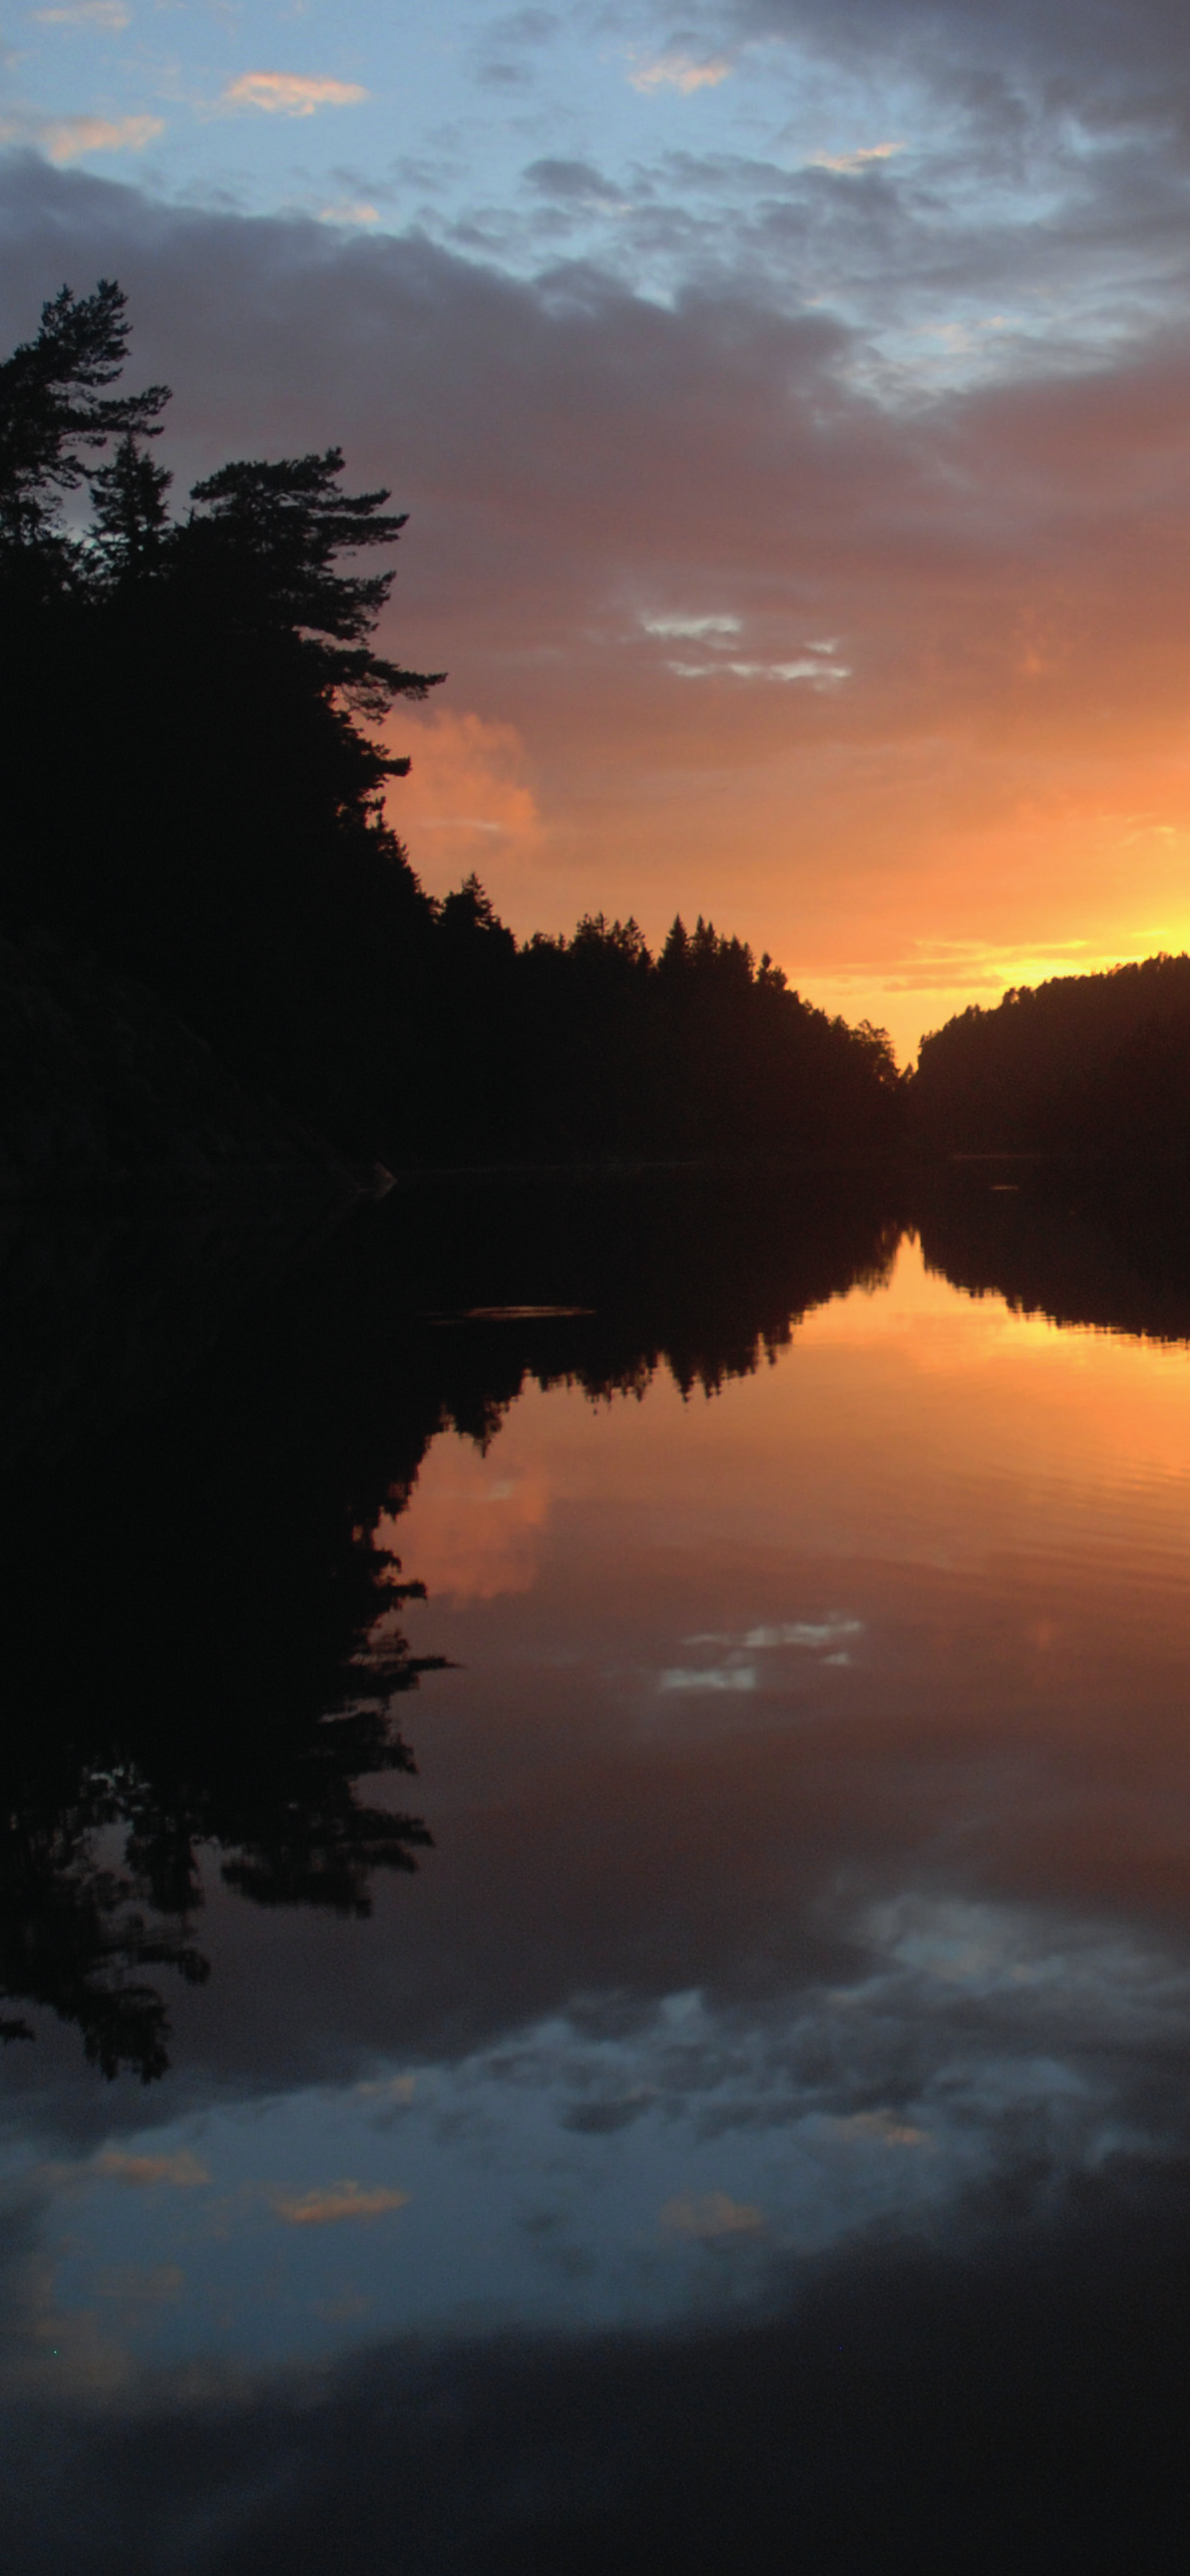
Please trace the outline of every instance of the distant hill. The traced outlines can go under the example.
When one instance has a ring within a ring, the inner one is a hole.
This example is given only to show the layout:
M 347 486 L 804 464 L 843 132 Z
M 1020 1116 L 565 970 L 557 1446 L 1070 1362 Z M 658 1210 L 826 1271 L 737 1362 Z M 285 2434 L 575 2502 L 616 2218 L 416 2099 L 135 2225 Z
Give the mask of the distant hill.
M 1190 1153 L 1190 956 L 1183 953 L 1125 965 L 1101 974 L 1053 978 L 1037 987 L 1009 991 L 995 1008 L 971 1007 L 923 1040 L 911 1091 L 912 1130 L 920 1144 L 946 1152 L 1068 1151 L 1115 1156 Z

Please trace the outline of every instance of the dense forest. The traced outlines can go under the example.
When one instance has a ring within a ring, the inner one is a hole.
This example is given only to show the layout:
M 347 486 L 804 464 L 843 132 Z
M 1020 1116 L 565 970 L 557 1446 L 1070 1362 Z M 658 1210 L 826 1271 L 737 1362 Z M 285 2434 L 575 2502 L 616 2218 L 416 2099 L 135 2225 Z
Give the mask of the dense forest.
M 372 640 L 394 574 L 357 565 L 397 539 L 404 524 L 384 490 L 348 491 L 341 452 L 231 462 L 196 484 L 179 512 L 155 448 L 169 389 L 119 390 L 130 331 L 120 288 L 102 280 L 90 296 L 64 289 L 43 308 L 39 332 L 0 365 L 0 676 L 7 716 L 0 930 L 21 955 L 50 958 L 60 995 L 63 967 L 130 979 L 212 1048 L 225 1071 L 309 1122 L 344 1152 L 394 1165 L 620 1157 L 815 1156 L 885 1150 L 900 1130 L 905 1094 L 884 1032 L 829 1017 L 789 990 L 781 969 L 708 923 L 675 921 L 658 955 L 634 923 L 586 917 L 571 937 L 514 938 L 474 877 L 442 901 L 428 897 L 383 812 L 386 790 L 410 765 L 387 751 L 377 732 L 397 700 L 419 700 L 444 677 L 384 659 Z
M 922 1041 L 918 1070 L 911 1086 L 913 1133 L 935 1150 L 969 1152 L 1055 1152 L 1126 1158 L 1140 1151 L 1183 1154 L 1190 1150 L 1190 956 L 1159 956 L 1100 974 L 1054 978 L 1037 987 L 1009 991 L 995 1008 L 971 1007 Z

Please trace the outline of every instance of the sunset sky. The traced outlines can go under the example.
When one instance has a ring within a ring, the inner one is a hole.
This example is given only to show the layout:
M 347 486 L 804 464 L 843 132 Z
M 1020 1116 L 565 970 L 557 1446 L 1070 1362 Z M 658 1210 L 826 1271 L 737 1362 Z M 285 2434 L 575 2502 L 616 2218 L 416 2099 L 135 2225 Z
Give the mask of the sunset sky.
M 71 0 L 39 7 L 3 8 L 0 324 L 6 346 L 34 330 L 43 297 L 114 273 L 131 296 L 135 382 L 163 376 L 176 389 L 166 442 L 180 489 L 226 456 L 343 443 L 353 480 L 387 483 L 409 515 L 387 640 L 408 662 L 450 670 L 447 686 L 392 728 L 416 764 L 391 806 L 419 873 L 438 892 L 474 865 L 516 930 L 569 928 L 584 909 L 635 913 L 655 941 L 678 906 L 769 948 L 813 1000 L 888 1024 L 903 1057 L 952 1010 L 1018 982 L 1190 944 L 1190 13 L 1154 0 L 698 0 L 679 11 L 591 0 L 510 9 L 483 2 Z

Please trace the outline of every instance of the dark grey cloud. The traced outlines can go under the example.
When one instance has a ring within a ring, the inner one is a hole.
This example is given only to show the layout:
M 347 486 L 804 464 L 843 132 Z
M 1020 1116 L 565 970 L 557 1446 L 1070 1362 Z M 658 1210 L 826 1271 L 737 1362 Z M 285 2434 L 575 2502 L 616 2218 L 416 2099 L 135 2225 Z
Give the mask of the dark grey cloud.
M 796 94 L 798 66 L 828 84 L 835 76 L 844 110 L 905 121 L 916 169 L 890 172 L 892 186 L 923 183 L 933 196 L 936 230 L 1015 229 L 1017 277 L 1051 222 L 1118 233 L 1108 262 L 1125 252 L 1144 262 L 1137 221 L 1143 199 L 1153 190 L 1160 259 L 1160 200 L 1169 187 L 1184 187 L 1190 141 L 1190 19 L 1169 0 L 1071 0 L 1043 9 L 1021 0 L 1002 8 L 983 0 L 755 0 L 710 0 L 686 13 L 687 41 L 733 62 L 739 72 L 764 64 Z M 1015 223 L 987 199 L 995 190 L 1019 192 Z M 881 139 L 857 131 L 857 144 Z
M 1190 649 L 1190 599 L 1179 571 L 1190 484 L 1184 184 L 1137 150 L 1113 200 L 1096 182 L 1014 227 L 1011 205 L 959 225 L 911 169 L 804 170 L 723 204 L 659 186 L 598 223 L 620 243 L 619 263 L 541 251 L 530 275 L 498 265 L 514 223 L 502 212 L 450 247 L 420 231 L 350 235 L 317 222 L 163 205 L 134 189 L 16 155 L 0 171 L 0 333 L 9 342 L 33 327 L 44 294 L 115 273 L 131 294 L 137 373 L 176 386 L 166 445 L 181 490 L 232 453 L 284 453 L 340 441 L 361 481 L 387 484 L 410 514 L 387 636 L 399 655 L 451 674 L 432 715 L 515 729 L 543 823 L 539 842 L 498 862 L 492 888 L 521 929 L 567 926 L 585 906 L 645 910 L 654 937 L 677 907 L 731 910 L 758 947 L 777 943 L 801 981 L 818 972 L 819 944 L 788 954 L 794 921 L 836 942 L 851 888 L 880 924 L 900 920 L 921 849 L 1024 805 L 1067 774 L 1095 813 L 1135 811 L 1139 776 L 1156 821 L 1169 823 Z M 987 890 L 956 878 L 945 938 L 985 936 Z M 731 653 L 675 646 L 673 621 L 733 620 Z M 431 827 L 412 847 L 436 888 L 456 863 Z M 814 685 L 807 648 L 838 638 L 839 686 Z M 977 784 L 926 790 L 931 765 L 969 781 Z M 537 198 L 536 218 L 561 226 L 564 201 Z M 1063 299 L 1076 272 L 1087 288 L 1083 308 Z
M 780 746 L 1011 726 L 1045 747 L 1106 687 L 1122 723 L 1174 720 L 1190 633 L 1169 530 L 1186 502 L 1188 357 L 1161 312 L 1146 337 L 1121 322 L 1115 354 L 1005 321 L 999 383 L 925 402 L 919 377 L 870 370 L 863 332 L 796 292 L 797 262 L 815 266 L 815 205 L 843 197 L 856 272 L 883 244 L 910 266 L 915 207 L 878 173 L 855 184 L 815 171 L 802 192 L 762 198 L 750 218 L 796 282 L 775 295 L 762 262 L 707 271 L 666 303 L 590 261 L 568 260 L 522 280 L 414 234 L 348 237 L 311 221 L 239 217 L 154 203 L 134 189 L 14 156 L 0 178 L 0 330 L 8 343 L 33 327 L 44 294 L 115 273 L 131 293 L 137 372 L 176 387 L 167 443 L 182 487 L 230 453 L 283 452 L 341 440 L 360 479 L 389 483 L 413 516 L 401 553 L 391 637 L 418 664 L 452 672 L 443 701 L 519 727 L 558 800 L 607 795 L 611 776 L 642 813 L 665 766 L 767 757 Z M 674 650 L 640 621 L 656 615 L 738 618 L 740 675 L 694 692 Z M 852 680 L 830 696 L 759 680 L 820 635 L 844 637 Z M 956 298 L 996 240 L 935 247 L 941 290 Z M 1025 629 L 1045 637 L 1042 683 L 1021 688 Z M 641 233 L 693 220 L 664 203 L 637 210 Z M 1185 258 L 1170 196 L 1163 215 L 1169 261 Z M 1105 265 L 1104 235 L 1088 218 L 1085 259 Z M 1039 279 L 1056 249 L 1042 227 L 1033 248 Z
M 1041 9 L 1031 0 L 713 0 L 697 14 L 700 30 L 738 41 L 777 37 L 813 41 L 844 58 L 887 61 L 903 50 L 917 67 L 947 78 L 951 65 L 962 64 L 981 76 L 988 96 L 1021 72 L 1049 82 L 1053 107 L 1107 95 L 1145 95 L 1145 85 L 1164 66 L 1173 76 L 1190 67 L 1190 27 L 1176 0 L 1053 0 Z
M 622 202 L 622 192 L 590 164 L 579 160 L 543 157 L 527 165 L 524 174 L 526 182 L 535 190 L 550 198 L 617 205 Z
M 830 449 L 809 436 L 799 493 L 785 490 L 781 515 L 813 506 L 804 477 L 834 479 L 863 444 L 894 456 L 889 430 L 832 379 L 844 337 L 826 314 L 785 317 L 735 296 L 689 297 L 679 311 L 644 302 L 596 268 L 573 262 L 525 285 L 415 237 L 347 240 L 313 223 L 228 217 L 153 206 L 133 191 L 29 162 L 9 162 L 0 210 L 6 261 L 0 313 L 8 340 L 34 327 L 39 301 L 67 276 L 82 286 L 98 272 L 118 274 L 131 295 L 137 370 L 175 385 L 169 443 L 185 478 L 233 448 L 286 450 L 340 436 L 362 475 L 384 474 L 416 514 L 416 541 L 406 541 L 403 587 L 435 595 L 434 617 L 460 646 L 460 624 L 503 634 L 514 654 L 544 635 L 581 600 L 589 613 L 592 570 L 606 599 L 609 563 L 634 582 L 695 568 L 706 540 L 707 440 L 719 450 L 714 548 L 744 573 L 759 473 L 778 498 L 804 400 L 835 417 Z M 752 449 L 750 488 L 727 469 L 730 448 Z
M 528 6 L 487 21 L 479 31 L 473 67 L 476 80 L 484 87 L 516 91 L 528 87 L 535 81 L 538 58 L 561 31 L 561 21 L 556 11 Z

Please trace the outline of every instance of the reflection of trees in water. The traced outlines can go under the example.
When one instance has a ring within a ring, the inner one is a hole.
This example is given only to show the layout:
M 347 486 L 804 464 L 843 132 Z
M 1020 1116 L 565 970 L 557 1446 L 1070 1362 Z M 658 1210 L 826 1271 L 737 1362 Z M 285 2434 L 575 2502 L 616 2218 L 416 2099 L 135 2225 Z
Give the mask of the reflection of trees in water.
M 49 2006 L 82 2031 L 87 2056 L 110 2078 L 124 2065 L 137 2068 L 146 2081 L 166 2071 L 168 2023 L 164 1999 L 142 1972 L 165 1964 L 196 1984 L 205 1981 L 208 1964 L 182 1931 L 148 1926 L 143 1909 L 151 1894 L 145 1876 L 135 1867 L 132 1832 L 124 1867 L 105 1866 L 96 1856 L 97 1838 L 126 1817 L 129 1782 L 81 1765 L 60 1808 L 49 1806 L 43 1781 L 30 1782 L 26 1795 L 8 1806 L 0 1841 L 0 1979 L 5 1993 L 33 2005 Z M 5 2016 L 0 2025 L 5 2040 L 34 2038 L 25 2018 Z M 189 1887 L 187 1911 L 197 1900 L 197 1885 Z
M 227 1295 L 228 1329 L 214 1351 L 196 1334 L 174 1261 L 163 1292 L 159 1237 L 137 1262 L 122 1231 L 106 1264 L 90 1250 L 77 1317 L 61 1299 L 52 1341 L 53 1384 L 67 1399 L 25 1405 L 30 1434 L 0 1489 L 0 1538 L 9 1578 L 5 1655 L 9 1721 L 0 1758 L 0 1989 L 18 2008 L 48 2008 L 80 2029 L 88 2057 L 108 2076 L 129 2067 L 149 2081 L 168 2066 L 169 2018 L 156 1970 L 200 1984 L 208 1970 L 191 1928 L 202 1907 L 201 1848 L 214 1849 L 223 1881 L 252 1902 L 367 1914 L 376 1871 L 413 1869 L 428 1828 L 361 1784 L 415 1771 L 396 1705 L 441 1658 L 414 1658 L 393 1613 L 419 1590 L 375 1544 L 379 1520 L 404 1509 L 428 1444 L 447 1426 L 486 1443 L 526 1381 L 579 1383 L 595 1399 L 640 1392 L 664 1362 L 684 1389 L 713 1389 L 775 1355 L 807 1308 L 885 1270 L 899 1231 L 859 1185 L 814 1200 L 788 1182 L 741 1185 L 652 1175 L 620 1184 L 420 1189 L 356 1220 L 244 1315 Z M 108 1406 L 91 1401 L 106 1349 L 118 1355 L 119 1388 Z M 526 1302 L 590 1310 L 501 1321 L 489 1310 Z M 40 1299 L 35 1330 L 14 1318 L 10 1348 L 47 1348 Z M 0 2022 L 3 2037 L 32 2036 L 20 2009 Z M 169 1311 L 185 1314 L 171 1379 Z M 66 1348 L 75 1324 L 88 1356 L 81 1374 Z M 212 1286 L 210 1239 L 204 1239 L 204 1300 Z M 45 1282 L 47 1263 L 34 1261 L 18 1273 Z M 87 1383 L 86 1425 L 78 1424 L 80 1373 Z M 138 1340 L 152 1359 L 137 1387 Z
M 997 1294 L 1019 1313 L 1042 1313 L 1061 1325 L 1090 1326 L 1167 1341 L 1190 1340 L 1190 1208 L 1181 1171 L 1172 1166 L 1094 1167 L 1006 1160 L 962 1164 L 915 1182 L 914 1195 L 923 1254 L 928 1266 L 971 1295 Z
M 419 1818 L 369 1802 L 358 1794 L 363 1779 L 416 1770 L 412 1752 L 393 1722 L 392 1700 L 443 1659 L 411 1657 L 404 1639 L 390 1633 L 382 1650 L 365 1645 L 348 1659 L 347 1674 L 368 1688 L 327 1713 L 309 1709 L 237 1746 L 213 1728 L 207 1762 L 181 1768 L 166 1731 L 155 1748 L 141 1739 L 141 1759 L 56 1745 L 45 1759 L 10 1751 L 0 1826 L 0 1992 L 51 2009 L 82 2031 L 87 2057 L 109 2077 L 129 2066 L 148 2082 L 169 2066 L 166 2002 L 145 1971 L 166 1966 L 192 1984 L 205 1983 L 209 1967 L 189 1928 L 203 1901 L 198 1852 L 204 1844 L 221 1852 L 220 1875 L 237 1892 L 264 1906 L 306 1904 L 361 1917 L 370 1911 L 369 1883 L 377 1870 L 410 1870 L 432 1837 Z M 0 2017 L 0 2038 L 33 2038 L 26 2019 Z

